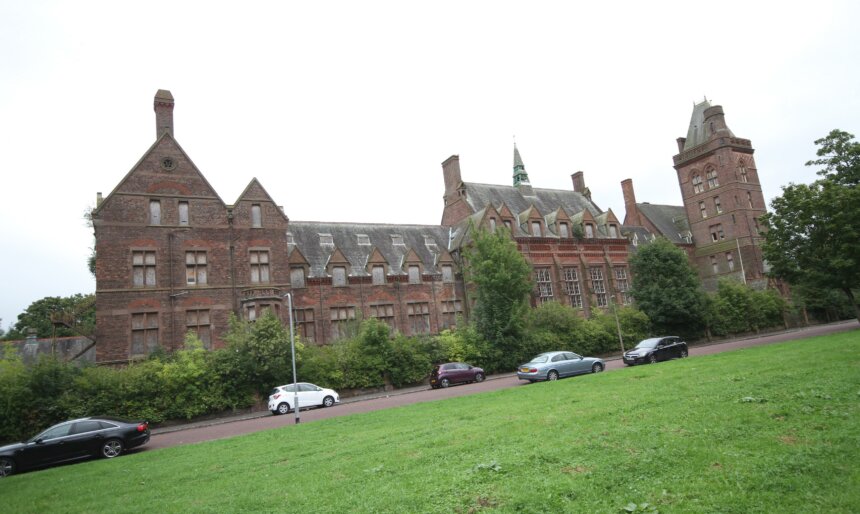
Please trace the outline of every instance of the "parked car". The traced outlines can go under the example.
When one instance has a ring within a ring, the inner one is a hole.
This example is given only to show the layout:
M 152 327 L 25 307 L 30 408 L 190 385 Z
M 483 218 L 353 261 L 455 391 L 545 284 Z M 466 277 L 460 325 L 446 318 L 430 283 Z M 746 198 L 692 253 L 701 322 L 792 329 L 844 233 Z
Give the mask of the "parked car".
M 624 353 L 623 360 L 626 365 L 631 366 L 635 364 L 649 363 L 653 363 L 674 358 L 684 358 L 688 356 L 688 348 L 686 343 L 676 336 L 661 336 L 640 341 L 633 349 Z
M 485 374 L 482 368 L 473 366 L 469 364 L 460 362 L 450 362 L 436 365 L 431 372 L 430 379 L 430 384 L 432 388 L 446 388 L 452 384 L 461 383 L 482 382 L 485 378 Z
M 94 418 L 90 417 L 62 422 L 49 428 L 25 441 L 0 447 L 0 477 L 4 477 L 20 471 L 45 467 L 55 464 L 93 457 L 113 458 L 118 456 L 125 450 L 140 446 L 148 442 L 150 438 L 148 423 L 144 421 L 131 422 L 112 418 Z
M 517 375 L 520 380 L 527 380 L 531 382 L 543 380 L 553 381 L 564 377 L 587 373 L 595 373 L 602 372 L 605 368 L 604 360 L 594 357 L 583 357 L 573 352 L 561 351 L 540 353 L 527 363 L 520 365 L 517 369 Z
M 269 410 L 275 415 L 289 413 L 294 406 L 295 400 L 297 397 L 299 409 L 319 406 L 326 407 L 330 407 L 340 402 L 339 394 L 334 390 L 320 387 L 310 383 L 297 383 L 294 388 L 294 384 L 289 384 L 276 387 L 270 392 L 268 403 Z

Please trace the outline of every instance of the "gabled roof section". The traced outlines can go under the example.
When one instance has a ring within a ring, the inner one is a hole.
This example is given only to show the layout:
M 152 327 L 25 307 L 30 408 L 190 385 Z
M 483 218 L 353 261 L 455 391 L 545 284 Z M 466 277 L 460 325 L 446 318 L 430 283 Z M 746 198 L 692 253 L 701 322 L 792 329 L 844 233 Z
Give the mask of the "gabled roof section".
M 256 177 L 254 177 L 239 196 L 234 205 L 238 205 L 241 201 L 256 202 L 269 202 L 277 207 L 277 203 L 275 202 Z M 289 221 L 285 213 L 278 207 L 276 210 L 285 221 Z
M 519 214 L 517 220 L 520 225 L 526 223 L 526 221 L 534 219 L 542 219 L 543 217 L 540 211 L 534 206 L 530 206 L 529 208 Z
M 510 208 L 511 215 L 522 212 L 533 206 L 540 212 L 551 212 L 563 207 L 567 213 L 588 210 L 594 215 L 598 215 L 602 212 L 600 208 L 582 194 L 575 191 L 533 188 L 534 195 L 526 197 L 522 195 L 518 188 L 511 186 L 465 183 L 466 195 L 466 200 L 475 213 L 490 205 L 497 206 L 503 206 L 498 211 L 504 216 L 503 211 L 504 207 Z
M 292 265 L 309 265 L 309 263 L 305 257 L 302 253 L 297 247 L 293 247 L 290 251 L 288 258 L 288 262 Z
M 673 243 L 687 243 L 679 234 L 689 232 L 690 230 L 685 208 L 682 206 L 660 205 L 647 203 L 636 203 L 638 211 L 649 220 L 653 226 L 657 228 L 659 234 L 665 237 Z
M 174 138 L 170 132 L 163 132 L 148 149 L 115 187 L 93 211 L 93 215 L 97 216 L 110 202 L 114 195 L 125 193 L 137 194 L 146 191 L 131 182 L 140 169 L 149 168 L 153 171 L 160 170 L 161 159 L 155 155 L 162 152 L 168 154 L 174 149 L 179 152 L 183 160 L 175 171 L 165 172 L 165 180 L 176 180 L 183 177 L 187 178 L 189 174 L 202 182 L 210 195 L 226 208 L 226 205 L 205 177 L 196 166 L 188 155 Z
M 572 219 L 570 217 L 562 207 L 559 208 L 545 216 L 546 224 L 551 227 L 555 225 L 559 221 L 569 221 Z
M 351 264 L 353 276 L 368 275 L 367 265 L 371 260 L 389 265 L 389 274 L 403 273 L 400 267 L 404 257 L 411 249 L 424 265 L 425 272 L 431 273 L 435 272 L 436 255 L 447 247 L 449 231 L 447 227 L 431 225 L 408 225 L 291 221 L 289 227 L 295 246 L 299 248 L 311 266 L 310 277 L 325 276 L 329 255 L 334 263 L 343 258 Z M 321 245 L 319 234 L 329 234 L 340 257 L 336 257 L 332 252 L 332 245 Z M 369 238 L 370 244 L 358 244 L 357 234 L 365 235 Z M 437 253 L 435 253 L 428 247 L 426 238 L 431 238 L 436 244 Z M 394 244 L 391 235 L 400 235 L 404 245 Z

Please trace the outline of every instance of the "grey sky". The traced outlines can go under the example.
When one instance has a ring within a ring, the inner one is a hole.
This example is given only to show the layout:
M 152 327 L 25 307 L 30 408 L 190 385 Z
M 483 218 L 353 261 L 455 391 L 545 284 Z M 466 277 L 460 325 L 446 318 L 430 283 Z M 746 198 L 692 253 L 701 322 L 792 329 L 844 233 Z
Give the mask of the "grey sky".
M 441 220 L 443 186 L 440 162 L 459 153 L 464 181 L 510 184 L 514 134 L 532 184 L 537 187 L 571 189 L 570 174 L 581 169 L 598 205 L 624 218 L 620 181 L 632 177 L 638 201 L 681 205 L 671 158 L 677 153 L 676 138 L 685 135 L 693 104 L 704 97 L 724 107 L 729 126 L 737 136 L 752 140 L 766 200 L 778 195 L 782 184 L 813 181 L 815 171 L 802 165 L 814 156 L 814 141 L 836 127 L 857 134 L 860 107 L 858 68 L 860 4 L 849 2 L 447 2 L 92 2 L 0 0 L 0 141 L 3 159 L 0 270 L 2 327 L 7 329 L 30 303 L 43 297 L 93 292 L 95 285 L 85 266 L 93 238 L 82 217 L 99 192 L 107 195 L 156 139 L 152 98 L 158 88 L 169 89 L 176 98 L 175 137 L 227 204 L 256 176 L 292 220 L 437 223 Z

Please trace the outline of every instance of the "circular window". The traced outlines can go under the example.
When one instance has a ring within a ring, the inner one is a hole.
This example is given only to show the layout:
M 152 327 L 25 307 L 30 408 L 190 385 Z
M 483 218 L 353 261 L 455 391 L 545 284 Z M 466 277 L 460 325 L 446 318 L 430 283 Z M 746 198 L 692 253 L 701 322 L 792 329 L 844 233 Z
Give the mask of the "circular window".
M 176 161 L 172 158 L 170 157 L 166 157 L 161 160 L 161 167 L 167 171 L 171 171 L 175 169 L 177 165 Z

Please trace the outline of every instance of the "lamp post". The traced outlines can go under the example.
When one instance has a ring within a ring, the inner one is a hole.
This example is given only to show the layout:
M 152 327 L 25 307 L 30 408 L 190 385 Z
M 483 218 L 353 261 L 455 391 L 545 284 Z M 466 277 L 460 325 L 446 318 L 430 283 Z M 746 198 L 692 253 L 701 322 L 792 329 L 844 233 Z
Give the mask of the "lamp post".
M 610 301 L 612 305 L 612 308 L 615 319 L 617 330 L 619 340 L 622 352 L 622 356 L 625 352 L 625 350 L 621 330 L 619 319 L 617 313 L 615 302 L 615 297 L 610 295 Z
M 297 378 L 296 369 L 295 348 L 294 339 L 293 318 L 291 292 L 284 295 L 288 302 L 289 320 L 289 327 L 291 348 L 294 400 L 293 404 L 295 416 L 295 423 L 300 424 L 300 410 L 298 400 Z

